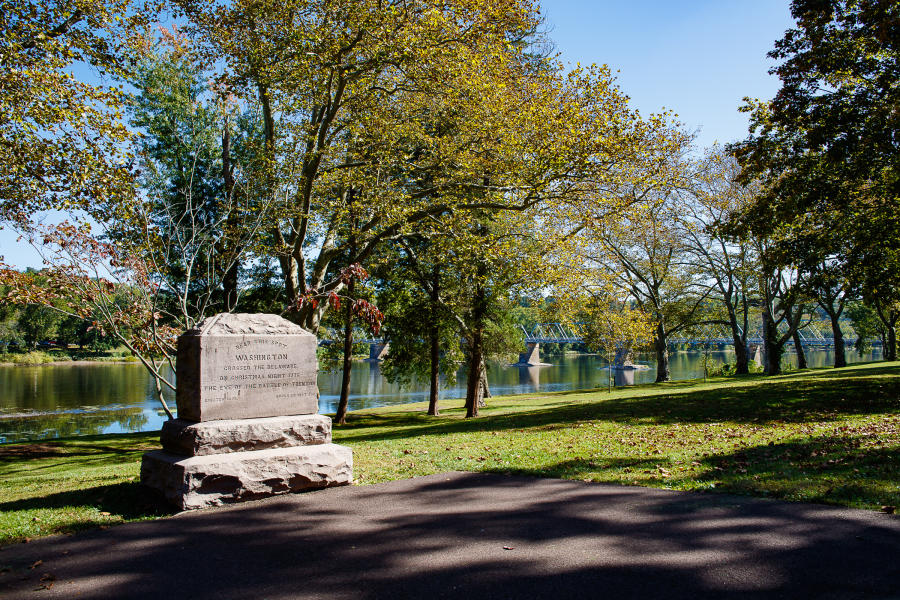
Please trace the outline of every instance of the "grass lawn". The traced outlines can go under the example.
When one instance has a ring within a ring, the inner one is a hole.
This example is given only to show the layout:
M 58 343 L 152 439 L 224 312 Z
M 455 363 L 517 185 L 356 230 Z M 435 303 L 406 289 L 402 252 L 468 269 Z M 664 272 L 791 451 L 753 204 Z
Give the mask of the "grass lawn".
M 613 390 L 535 394 L 492 398 L 479 419 L 464 420 L 460 400 L 446 402 L 442 417 L 426 417 L 424 403 L 350 413 L 350 425 L 334 430 L 335 441 L 353 448 L 356 484 L 368 484 L 451 470 L 502 472 L 681 490 L 707 490 L 799 501 L 817 502 L 891 512 L 900 502 L 900 362 L 800 372 L 772 378 L 757 376 L 649 385 Z M 148 500 L 138 481 L 141 453 L 158 447 L 157 433 L 141 433 L 0 446 L 0 544 L 167 514 L 167 509 Z

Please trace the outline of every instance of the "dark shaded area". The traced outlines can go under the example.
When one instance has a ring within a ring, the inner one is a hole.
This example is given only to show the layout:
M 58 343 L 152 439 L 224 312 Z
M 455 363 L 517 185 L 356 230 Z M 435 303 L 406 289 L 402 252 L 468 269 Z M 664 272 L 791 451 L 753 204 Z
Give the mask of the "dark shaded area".
M 43 458 L 63 456 L 67 454 L 64 450 L 57 445 L 35 443 L 31 444 L 8 446 L 0 445 L 0 462 L 7 462 Z
M 717 455 L 703 461 L 708 470 L 692 479 L 716 481 L 716 488 L 735 493 L 759 494 L 759 487 L 767 488 L 774 497 L 796 499 L 793 495 L 802 492 L 803 501 L 843 505 L 874 497 L 881 505 L 894 506 L 900 505 L 900 488 L 897 484 L 897 474 L 900 463 L 900 447 L 863 447 L 858 432 L 848 432 L 847 436 L 820 436 L 808 441 L 796 441 L 752 447 L 724 455 Z M 879 499 L 873 489 L 878 481 L 885 482 L 883 496 Z M 879 432 L 870 433 L 876 437 Z
M 136 481 L 44 495 L 36 498 L 30 498 L 0 503 L 0 511 L 8 511 L 70 507 L 75 506 L 94 506 L 101 511 L 108 512 L 126 519 L 135 519 L 174 514 L 174 510 L 164 502 L 162 498 L 154 494 Z M 80 528 L 97 527 L 96 522 L 75 525 Z M 61 532 L 69 531 L 62 528 Z
M 875 513 L 800 504 L 787 504 L 722 495 L 695 494 L 557 480 L 463 473 L 449 473 L 373 486 L 339 488 L 277 498 L 60 538 L 51 538 L 5 548 L 0 554 L 0 592 L 7 598 L 29 598 L 37 593 L 46 598 L 433 598 L 793 598 L 895 598 L 900 574 L 900 519 Z
M 118 463 L 124 455 L 133 454 L 139 457 L 143 450 L 158 448 L 158 432 L 141 432 L 129 434 L 115 434 L 116 444 L 109 444 L 110 436 L 101 435 L 80 437 L 70 440 L 64 440 L 40 443 L 0 445 L 0 464 L 7 463 L 18 463 L 24 460 L 30 460 L 54 457 L 62 457 L 73 460 L 77 457 L 96 457 L 103 454 L 110 454 L 115 455 L 114 462 Z

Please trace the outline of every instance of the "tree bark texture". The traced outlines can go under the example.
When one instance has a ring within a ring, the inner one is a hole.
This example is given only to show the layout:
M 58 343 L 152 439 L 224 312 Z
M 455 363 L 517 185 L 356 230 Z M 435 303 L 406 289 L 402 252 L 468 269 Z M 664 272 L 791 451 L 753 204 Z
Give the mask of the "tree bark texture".
M 480 407 L 482 408 L 486 406 L 485 398 L 491 398 L 492 396 L 489 386 L 486 366 L 484 360 L 482 360 L 480 372 L 480 383 L 482 390 L 482 395 L 480 403 Z
M 352 366 L 353 328 L 352 302 L 348 300 L 346 303 L 345 314 L 345 321 L 343 345 L 343 363 L 341 389 L 339 404 L 335 418 L 336 423 L 340 425 L 346 424 L 346 416 L 348 407 L 350 380 Z M 348 285 L 348 291 L 351 298 L 354 291 L 354 281 L 352 278 Z
M 834 342 L 834 352 L 835 350 L 834 365 L 835 368 L 845 367 L 847 363 L 846 362 L 845 345 L 843 335 L 837 315 L 831 314 L 830 316 L 832 327 Z
M 480 366 L 483 359 L 483 332 L 481 328 L 475 328 L 472 332 L 470 342 L 467 381 L 466 412 L 466 418 L 478 417 L 479 408 L 483 399 L 483 387 L 481 384 L 481 377 Z
M 226 119 L 222 140 L 222 172 L 224 185 L 225 201 L 228 211 L 225 228 L 223 250 L 224 258 L 228 266 L 223 277 L 223 290 L 226 311 L 231 312 L 237 307 L 238 297 L 239 249 L 229 247 L 234 240 L 229 240 L 229 236 L 234 235 L 234 231 L 237 226 L 236 215 L 234 204 L 234 189 L 235 185 L 231 160 L 231 145 L 230 126 Z
M 432 284 L 430 292 L 431 322 L 431 326 L 429 332 L 430 354 L 430 380 L 429 403 L 428 414 L 434 416 L 439 415 L 438 398 L 439 387 L 440 347 L 439 330 L 437 322 L 439 306 L 439 297 L 440 273 L 438 267 L 435 266 L 432 273 Z
M 736 360 L 735 369 L 735 373 L 741 375 L 749 374 L 749 353 L 746 341 L 739 336 L 734 336 L 735 360 Z
M 806 369 L 808 365 L 801 339 L 798 331 L 796 329 L 792 335 L 792 339 L 794 344 L 797 356 L 798 365 L 798 369 Z
M 472 312 L 472 322 L 469 348 L 466 405 L 466 418 L 478 417 L 478 410 L 482 400 L 484 388 L 481 383 L 482 377 L 482 367 L 484 359 L 484 321 L 487 311 L 487 303 L 486 292 L 480 281 L 476 286 L 473 299 Z
M 897 361 L 897 346 L 896 329 L 894 323 L 888 324 L 887 337 L 887 349 L 885 353 L 885 360 L 890 361 Z
M 657 383 L 669 381 L 670 379 L 669 357 L 667 343 L 667 335 L 662 324 L 658 324 L 656 329 L 655 346 L 657 361 L 657 372 L 656 381 Z
M 768 310 L 764 310 L 762 316 L 762 330 L 764 346 L 764 375 L 778 375 L 781 371 L 781 356 L 783 348 L 783 344 L 779 343 L 778 338 L 777 330 Z

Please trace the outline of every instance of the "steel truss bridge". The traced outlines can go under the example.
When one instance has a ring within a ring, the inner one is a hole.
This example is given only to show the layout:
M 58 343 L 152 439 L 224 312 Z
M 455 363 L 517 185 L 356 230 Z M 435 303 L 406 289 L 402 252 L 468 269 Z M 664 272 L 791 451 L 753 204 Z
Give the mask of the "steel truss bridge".
M 524 326 L 520 326 L 526 351 L 524 356 L 529 355 L 528 360 L 538 361 L 538 354 L 531 355 L 542 344 L 584 344 L 584 323 L 567 324 L 563 323 L 541 323 L 536 325 L 529 331 Z M 688 334 L 676 335 L 668 338 L 669 345 L 685 345 L 699 347 L 722 346 L 734 345 L 734 340 L 729 327 L 718 324 L 710 324 L 695 328 Z M 798 336 L 803 348 L 834 348 L 834 338 L 830 327 L 824 328 L 814 321 L 799 329 Z M 388 352 L 389 344 L 387 340 L 375 337 L 362 329 L 354 329 L 354 344 L 366 344 L 370 346 L 370 360 L 380 360 Z M 341 343 L 341 331 L 327 331 L 319 338 L 319 345 L 327 345 Z M 761 326 L 749 336 L 747 342 L 751 348 L 763 345 Z M 848 333 L 844 337 L 845 344 L 852 345 L 857 339 L 856 332 Z M 782 333 L 787 329 L 779 328 Z
M 535 344 L 577 344 L 584 343 L 584 324 L 543 323 L 535 325 L 529 332 L 524 326 L 520 326 L 526 345 Z M 670 336 L 668 340 L 669 344 L 684 344 L 694 346 L 711 346 L 734 345 L 734 340 L 729 327 L 717 324 L 711 324 L 695 328 L 690 334 Z M 811 322 L 797 332 L 802 346 L 816 348 L 834 347 L 834 338 L 830 327 L 825 331 L 816 322 Z M 763 343 L 761 327 L 748 336 L 748 345 L 759 345 Z M 855 332 L 844 336 L 844 343 L 851 346 L 857 339 Z M 787 328 L 779 328 L 783 334 Z

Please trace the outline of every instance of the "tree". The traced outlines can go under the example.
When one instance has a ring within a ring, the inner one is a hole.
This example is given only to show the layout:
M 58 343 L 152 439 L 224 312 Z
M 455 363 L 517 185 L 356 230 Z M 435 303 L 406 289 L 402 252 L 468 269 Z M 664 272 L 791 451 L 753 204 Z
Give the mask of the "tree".
M 840 320 L 849 297 L 847 292 L 849 285 L 842 272 L 841 264 L 834 260 L 822 262 L 814 266 L 807 277 L 807 284 L 810 288 L 820 308 L 828 315 L 832 330 L 835 350 L 834 367 L 846 367 L 845 345 Z
M 900 252 L 895 242 L 900 236 L 900 145 L 896 133 L 900 126 L 898 78 L 900 74 L 900 4 L 878 0 L 793 0 L 791 7 L 798 26 L 788 31 L 768 55 L 781 62 L 771 71 L 779 76 L 783 85 L 771 102 L 749 101 L 743 109 L 751 114 L 751 136 L 733 148 L 745 170 L 744 178 L 760 178 L 765 184 L 759 199 L 745 217 L 756 234 L 767 235 L 780 228 L 773 241 L 805 271 L 823 263 L 838 266 L 851 287 L 860 291 L 872 305 L 896 306 L 900 292 Z M 887 309 L 884 323 L 892 323 Z
M 872 338 L 879 337 L 883 348 L 887 347 L 886 332 L 882 323 L 874 309 L 857 300 L 846 303 L 846 313 L 857 336 L 854 346 L 857 352 L 861 356 L 872 347 L 871 342 Z
M 0 182 L 0 223 L 27 233 L 41 212 L 52 209 L 102 216 L 124 198 L 132 196 L 132 175 L 128 163 L 127 144 L 132 136 L 120 118 L 125 95 L 117 86 L 106 83 L 105 77 L 125 75 L 136 32 L 142 31 L 153 15 L 142 2 L 129 0 L 41 1 L 3 0 L 0 4 Z M 101 75 L 92 84 L 72 74 L 75 68 L 92 68 Z
M 740 168 L 736 161 L 719 147 L 713 147 L 707 153 L 694 177 L 693 189 L 681 206 L 677 219 L 689 253 L 702 267 L 702 277 L 708 278 L 725 311 L 724 323 L 729 327 L 735 348 L 736 374 L 749 374 L 748 338 L 750 334 L 751 310 L 756 301 L 756 260 L 750 233 L 744 232 L 734 235 L 729 234 L 727 226 L 731 217 L 752 203 L 757 189 L 738 183 Z
M 478 219 L 448 217 L 438 221 L 426 233 L 429 243 L 413 245 L 404 239 L 401 243 L 404 259 L 424 294 L 448 322 L 454 322 L 456 335 L 448 334 L 447 345 L 463 344 L 467 371 L 466 418 L 477 417 L 484 397 L 490 393 L 487 383 L 486 361 L 490 358 L 506 356 L 521 349 L 521 332 L 509 316 L 511 305 L 524 291 L 534 290 L 549 280 L 546 276 L 550 269 L 542 252 L 541 231 L 535 226 L 533 212 L 499 211 L 495 213 L 486 210 Z M 436 261 L 440 263 L 439 278 L 433 277 Z M 447 352 L 452 357 L 457 351 L 451 347 Z
M 382 372 L 389 381 L 407 385 L 415 379 L 427 379 L 429 383 L 429 415 L 436 416 L 440 414 L 438 402 L 442 375 L 446 385 L 454 384 L 458 364 L 464 358 L 460 349 L 460 333 L 458 323 L 442 301 L 459 293 L 447 290 L 456 283 L 454 275 L 442 259 L 442 253 L 432 251 L 431 244 L 425 236 L 417 235 L 400 240 L 393 249 L 396 255 L 388 257 L 381 268 L 378 306 L 385 311 L 384 340 L 390 344 L 390 350 L 382 365 Z
M 682 240 L 682 235 L 677 226 L 679 195 L 676 190 L 663 188 L 657 191 L 655 182 L 648 182 L 648 187 L 631 192 L 642 196 L 642 200 L 633 204 L 617 223 L 607 223 L 597 230 L 596 254 L 588 255 L 589 260 L 612 271 L 623 289 L 627 290 L 639 309 L 651 318 L 654 325 L 653 344 L 657 361 L 657 382 L 669 381 L 668 340 L 674 334 L 692 327 L 701 320 L 700 313 L 710 293 L 709 286 L 698 278 L 699 273 Z
M 795 339 L 797 331 L 805 325 L 803 318 L 806 307 L 806 299 L 800 271 L 794 266 L 782 266 L 781 261 L 772 259 L 767 247 L 767 239 L 757 239 L 755 243 L 759 261 L 758 279 L 761 300 L 762 332 L 764 355 L 764 374 L 769 375 L 781 374 L 781 360 L 788 342 Z M 798 350 L 803 350 L 801 344 L 796 339 L 795 344 Z
M 18 324 L 26 344 L 32 348 L 36 348 L 38 343 L 49 341 L 56 337 L 61 320 L 60 315 L 55 311 L 39 304 L 28 304 L 24 308 L 19 319 Z
M 601 286 L 587 289 L 578 312 L 584 323 L 581 327 L 584 337 L 585 345 L 589 348 L 606 354 L 608 366 L 608 391 L 612 392 L 613 378 L 612 372 L 618 356 L 627 356 L 632 348 L 643 345 L 649 339 L 653 337 L 654 323 L 645 312 L 633 308 L 628 301 L 619 298 L 615 290 Z
M 491 64 L 487 57 L 503 59 L 509 41 L 531 27 L 532 11 L 527 3 L 510 0 L 486 8 L 466 2 L 316 2 L 312 1 L 208 3 L 185 0 L 181 3 L 192 22 L 192 32 L 224 66 L 219 80 L 239 98 L 262 107 L 265 161 L 262 185 L 280 205 L 269 229 L 274 237 L 274 253 L 280 262 L 288 304 L 311 292 L 324 297 L 346 285 L 339 280 L 326 281 L 330 263 L 340 257 L 345 264 L 365 263 L 380 243 L 433 210 L 420 198 L 397 196 L 403 189 L 377 175 L 392 173 L 402 155 L 393 141 L 417 127 L 415 121 L 391 119 L 401 95 L 437 95 L 449 80 L 457 83 Z M 348 197 L 363 205 L 353 253 L 348 253 L 347 241 L 338 235 L 350 208 Z M 319 303 L 315 310 L 308 303 L 301 311 L 300 320 L 314 332 L 328 303 Z M 387 141 L 386 152 L 377 152 L 378 144 Z

